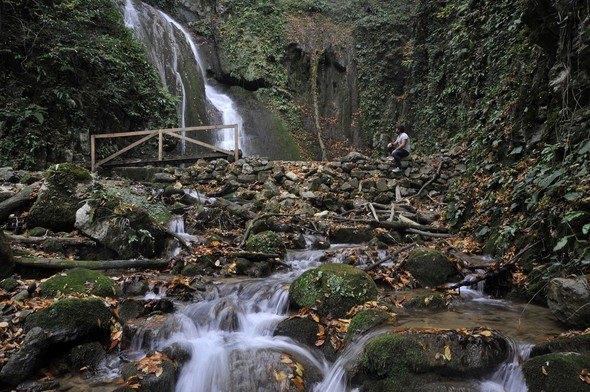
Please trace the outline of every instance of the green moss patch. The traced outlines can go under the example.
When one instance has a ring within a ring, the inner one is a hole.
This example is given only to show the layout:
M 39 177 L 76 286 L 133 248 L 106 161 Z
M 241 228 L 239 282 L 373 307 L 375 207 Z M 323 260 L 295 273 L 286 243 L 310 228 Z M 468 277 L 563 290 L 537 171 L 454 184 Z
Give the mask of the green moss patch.
M 409 337 L 398 334 L 390 333 L 386 333 L 378 336 L 370 340 L 366 346 L 361 361 L 361 365 L 367 374 L 378 378 L 394 377 L 401 381 L 407 379 L 411 371 L 420 371 L 422 363 L 422 351 L 420 345 Z
M 532 358 L 527 361 L 523 364 L 523 370 L 529 391 L 560 392 L 589 392 L 590 386 L 580 379 L 580 374 L 583 369 L 590 369 L 590 356 L 576 353 L 553 353 Z
M 351 339 L 356 336 L 361 335 L 375 327 L 392 321 L 392 316 L 383 310 L 371 309 L 365 309 L 356 314 L 351 320 L 346 335 L 347 339 Z
M 63 273 L 57 274 L 40 284 L 40 294 L 47 297 L 52 297 L 61 294 L 84 294 L 95 295 L 103 297 L 116 297 L 120 295 L 120 290 L 117 284 L 110 278 L 100 272 L 81 268 L 76 268 Z
M 284 254 L 286 250 L 283 239 L 276 233 L 271 231 L 266 231 L 250 236 L 246 242 L 245 247 L 248 251 L 256 252 L 274 254 Z
M 377 298 L 377 287 L 371 278 L 363 271 L 350 265 L 340 264 L 325 264 L 317 268 L 305 272 L 292 283 L 289 293 L 292 304 L 300 308 L 316 308 L 319 314 L 323 316 L 344 317 L 352 307 Z

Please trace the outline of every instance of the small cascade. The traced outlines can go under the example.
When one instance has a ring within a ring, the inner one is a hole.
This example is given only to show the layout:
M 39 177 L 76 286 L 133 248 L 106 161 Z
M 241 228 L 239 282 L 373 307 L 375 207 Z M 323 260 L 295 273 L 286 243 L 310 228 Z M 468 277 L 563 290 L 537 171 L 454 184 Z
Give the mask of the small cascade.
M 480 303 L 492 306 L 501 307 L 508 307 L 510 306 L 508 302 L 498 299 L 493 298 L 489 296 L 484 293 L 485 281 L 482 280 L 470 287 L 463 287 L 459 288 L 460 297 L 466 300 L 471 301 L 475 303 Z M 485 271 L 477 269 L 474 275 L 479 275 L 485 273 Z
M 169 231 L 177 236 L 183 242 L 188 245 L 201 243 L 202 239 L 196 236 L 189 234 L 185 232 L 184 218 L 180 214 L 172 218 L 169 224 Z M 181 249 L 181 244 L 177 242 L 173 246 L 170 252 L 172 257 L 176 256 L 180 253 Z
M 173 94 L 180 96 L 181 100 L 179 107 L 180 123 L 181 127 L 200 125 L 200 119 L 204 115 L 196 110 L 200 96 L 199 92 L 204 88 L 204 97 L 220 114 L 224 125 L 237 124 L 242 132 L 243 119 L 238 112 L 235 102 L 227 95 L 221 92 L 207 80 L 205 67 L 194 38 L 183 26 L 166 13 L 140 1 L 126 0 L 124 7 L 124 19 L 126 26 L 132 29 L 136 35 L 147 47 L 150 60 L 158 71 L 163 82 Z M 234 150 L 235 141 L 233 129 L 225 129 L 216 132 L 215 145 L 227 150 Z M 246 155 L 250 151 L 243 131 L 240 144 Z M 183 140 L 182 147 L 183 153 L 185 148 Z
M 529 358 L 533 345 L 529 344 L 513 344 L 511 351 L 512 353 L 512 358 L 508 361 L 500 366 L 500 368 L 494 373 L 490 379 L 481 383 L 480 388 L 481 392 L 528 392 L 521 365 L 523 361 Z

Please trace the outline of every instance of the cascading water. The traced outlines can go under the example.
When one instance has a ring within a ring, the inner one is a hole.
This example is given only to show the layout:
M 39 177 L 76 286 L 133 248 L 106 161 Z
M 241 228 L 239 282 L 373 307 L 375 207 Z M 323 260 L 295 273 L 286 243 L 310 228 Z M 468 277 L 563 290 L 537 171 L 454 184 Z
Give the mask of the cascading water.
M 243 119 L 237 111 L 236 105 L 228 95 L 223 93 L 207 81 L 205 67 L 197 46 L 193 37 L 182 25 L 165 13 L 142 2 L 136 3 L 132 0 L 126 0 L 124 8 L 124 18 L 126 26 L 132 29 L 136 35 L 147 47 L 150 60 L 156 67 L 164 84 L 170 89 L 173 94 L 180 96 L 179 113 L 181 120 L 180 127 L 199 125 L 199 119 L 206 115 L 197 111 L 200 87 L 204 84 L 204 98 L 220 113 L 224 125 L 237 124 L 242 131 Z M 215 142 L 216 146 L 228 150 L 233 150 L 235 142 L 233 129 L 225 129 L 217 132 Z M 240 143 L 244 153 L 248 155 L 248 144 Z M 241 141 L 246 140 L 241 131 Z M 184 153 L 185 146 L 183 141 L 181 147 Z
M 481 392 L 525 392 L 528 390 L 521 367 L 521 363 L 525 360 L 529 358 L 533 345 L 529 344 L 513 344 L 512 349 L 512 358 L 501 366 L 492 376 L 490 379 L 481 383 Z

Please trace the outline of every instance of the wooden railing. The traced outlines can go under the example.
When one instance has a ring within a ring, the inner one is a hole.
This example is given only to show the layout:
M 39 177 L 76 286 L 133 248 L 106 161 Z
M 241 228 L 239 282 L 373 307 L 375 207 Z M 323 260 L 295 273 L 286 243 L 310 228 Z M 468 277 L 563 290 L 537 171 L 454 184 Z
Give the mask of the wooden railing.
M 181 128 L 174 128 L 142 131 L 99 134 L 91 135 L 90 143 L 91 161 L 91 167 L 92 171 L 96 170 L 102 165 L 157 136 L 158 138 L 158 161 L 164 161 L 163 140 L 164 136 L 170 136 L 214 151 L 220 153 L 234 156 L 236 161 L 239 157 L 239 127 L 236 123 L 231 125 L 222 125 L 200 126 Z M 234 151 L 226 150 L 193 138 L 186 136 L 187 132 L 202 131 L 221 130 L 219 129 L 234 129 Z M 96 147 L 97 139 L 108 139 L 126 137 L 132 137 L 134 136 L 143 136 L 142 138 L 124 147 L 107 157 L 98 161 L 96 155 Z

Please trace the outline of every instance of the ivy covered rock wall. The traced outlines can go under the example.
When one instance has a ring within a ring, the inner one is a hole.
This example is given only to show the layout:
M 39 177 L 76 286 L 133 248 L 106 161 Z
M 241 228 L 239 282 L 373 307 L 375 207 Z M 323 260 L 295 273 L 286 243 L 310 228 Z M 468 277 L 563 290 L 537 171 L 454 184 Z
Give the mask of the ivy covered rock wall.
M 120 13 L 112 0 L 71 1 L 67 0 L 42 1 L 38 0 L 3 0 L 0 4 L 0 164 L 29 168 L 40 168 L 51 162 L 88 161 L 88 140 L 91 133 L 144 129 L 176 124 L 174 99 L 163 88 L 159 79 L 147 62 L 145 50 L 124 26 Z

